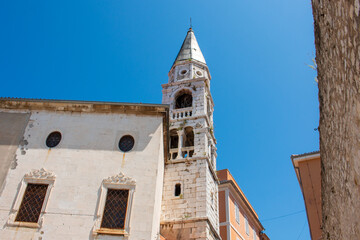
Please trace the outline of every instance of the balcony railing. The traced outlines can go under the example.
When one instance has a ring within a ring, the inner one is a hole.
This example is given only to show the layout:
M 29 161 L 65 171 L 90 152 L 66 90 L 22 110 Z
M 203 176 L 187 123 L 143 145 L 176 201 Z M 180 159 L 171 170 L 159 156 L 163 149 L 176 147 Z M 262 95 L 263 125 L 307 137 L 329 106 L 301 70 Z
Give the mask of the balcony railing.
M 173 109 L 172 112 L 172 119 L 180 119 L 187 118 L 192 116 L 192 110 L 194 109 L 190 108 L 185 108 L 181 109 Z
M 191 158 L 193 156 L 194 152 L 194 146 L 189 146 L 191 147 L 182 147 L 181 150 L 181 155 L 182 156 L 178 157 L 178 148 L 174 148 L 170 149 L 170 160 L 180 159 L 187 158 Z
M 188 147 L 184 147 L 180 150 L 182 150 L 182 157 L 185 158 L 191 158 L 194 152 L 194 146 L 190 146 Z
M 178 148 L 173 148 L 171 149 L 170 150 L 170 160 L 173 160 L 177 158 L 178 154 Z

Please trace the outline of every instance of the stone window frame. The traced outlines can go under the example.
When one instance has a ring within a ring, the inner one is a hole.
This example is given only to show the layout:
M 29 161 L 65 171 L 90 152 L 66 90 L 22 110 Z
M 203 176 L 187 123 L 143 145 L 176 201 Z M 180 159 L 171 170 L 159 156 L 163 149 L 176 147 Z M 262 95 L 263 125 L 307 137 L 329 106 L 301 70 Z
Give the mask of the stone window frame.
M 48 202 L 51 190 L 53 188 L 56 176 L 55 174 L 42 168 L 39 170 L 32 170 L 29 174 L 25 174 L 21 182 L 21 185 L 16 196 L 15 201 L 11 210 L 10 209 L 10 214 L 6 225 L 10 227 L 20 227 L 37 228 L 41 228 L 43 221 L 43 215 L 45 214 L 45 210 Z M 28 184 L 44 184 L 48 185 L 47 189 L 38 220 L 36 223 L 32 222 L 21 222 L 15 221 L 17 215 L 19 211 L 24 195 L 27 188 Z
M 136 181 L 133 178 L 127 177 L 121 172 L 119 174 L 103 179 L 101 186 L 100 196 L 99 196 L 94 226 L 92 231 L 93 235 L 103 234 L 114 235 L 121 235 L 125 237 L 129 237 L 130 227 L 130 219 L 133 201 L 134 194 L 136 185 Z M 101 228 L 102 219 L 104 213 L 106 200 L 108 189 L 125 190 L 129 191 L 126 214 L 124 229 L 117 229 Z

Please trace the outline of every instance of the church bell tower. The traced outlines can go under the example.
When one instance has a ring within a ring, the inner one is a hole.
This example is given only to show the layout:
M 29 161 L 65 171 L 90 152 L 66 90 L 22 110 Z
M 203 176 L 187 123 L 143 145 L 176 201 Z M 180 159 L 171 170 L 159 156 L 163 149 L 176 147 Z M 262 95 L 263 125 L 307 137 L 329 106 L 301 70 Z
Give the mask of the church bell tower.
M 161 222 L 161 233 L 166 239 L 187 240 L 199 239 L 204 240 L 212 240 L 219 239 L 218 198 L 218 180 L 216 174 L 216 142 L 213 129 L 213 113 L 214 105 L 210 90 L 210 84 L 211 76 L 202 53 L 191 27 L 187 33 L 185 39 L 168 75 L 168 83 L 162 85 L 163 89 L 162 104 L 170 104 L 170 154 L 165 166 Z

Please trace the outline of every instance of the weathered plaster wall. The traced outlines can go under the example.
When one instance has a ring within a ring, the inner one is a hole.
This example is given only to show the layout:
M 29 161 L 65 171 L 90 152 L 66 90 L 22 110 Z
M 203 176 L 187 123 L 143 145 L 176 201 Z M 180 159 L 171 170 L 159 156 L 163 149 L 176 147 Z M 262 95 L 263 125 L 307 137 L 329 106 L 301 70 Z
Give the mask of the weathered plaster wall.
M 142 240 L 157 239 L 160 225 L 160 214 L 163 178 L 164 153 L 163 144 L 163 116 L 155 116 L 116 114 L 76 113 L 33 111 L 25 131 L 24 138 L 27 143 L 23 153 L 20 147 L 16 150 L 18 167 L 10 170 L 6 179 L 6 184 L 0 202 L 0 239 L 94 239 L 92 232 L 102 179 L 121 173 L 136 180 L 136 184 L 130 221 L 130 240 Z M 49 200 L 46 207 L 46 211 L 41 229 L 17 228 L 6 226 L 7 220 L 20 184 L 24 175 L 32 169 L 40 169 L 41 167 L 53 172 L 56 176 L 55 184 L 51 191 Z M 118 144 L 120 137 L 126 134 L 131 134 L 135 139 L 135 146 L 130 152 L 124 153 L 118 150 Z M 59 145 L 51 150 L 45 146 L 45 139 L 51 131 L 61 131 L 62 139 Z M 95 239 L 124 239 L 121 237 L 99 235 Z
M 360 235 L 360 150 L 360 46 L 360 0 L 312 0 L 315 34 L 316 56 L 318 75 L 320 114 L 320 122 L 319 126 L 320 136 L 320 145 L 322 180 L 322 205 L 323 239 L 358 239 Z
M 26 143 L 22 140 L 24 133 L 30 114 L 28 113 L 14 113 L 0 112 L 0 197 L 4 186 L 4 182 L 7 174 L 10 167 L 12 168 L 16 168 L 17 162 L 15 153 L 20 143 L 23 145 Z

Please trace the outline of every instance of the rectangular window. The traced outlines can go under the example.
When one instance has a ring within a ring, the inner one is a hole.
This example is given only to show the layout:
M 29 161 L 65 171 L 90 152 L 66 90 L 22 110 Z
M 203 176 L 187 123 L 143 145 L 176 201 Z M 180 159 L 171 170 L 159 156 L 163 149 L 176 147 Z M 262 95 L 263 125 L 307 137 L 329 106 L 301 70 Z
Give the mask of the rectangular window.
M 41 211 L 45 198 L 47 192 L 48 186 L 47 184 L 34 184 L 28 183 L 20 206 L 20 207 L 15 219 L 16 222 L 27 222 L 36 223 L 38 222 Z
M 256 240 L 256 232 L 254 228 L 253 231 L 253 240 Z
M 239 207 L 237 203 L 235 202 L 234 201 L 235 207 L 235 216 L 237 223 L 240 223 L 240 219 L 239 212 L 240 214 L 239 210 Z
M 129 189 L 108 189 L 106 198 L 105 207 L 104 209 L 103 216 L 101 224 L 101 228 L 122 229 L 126 228 L 125 227 L 125 223 L 129 193 Z
M 249 235 L 249 225 L 247 217 L 245 216 L 244 220 L 245 218 L 245 230 L 247 235 Z

